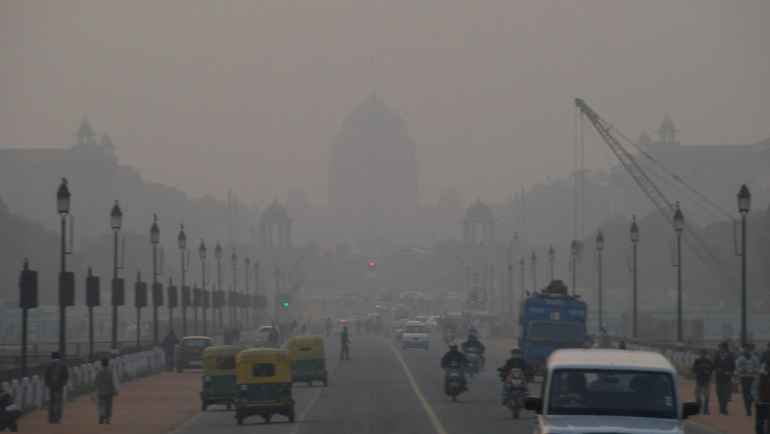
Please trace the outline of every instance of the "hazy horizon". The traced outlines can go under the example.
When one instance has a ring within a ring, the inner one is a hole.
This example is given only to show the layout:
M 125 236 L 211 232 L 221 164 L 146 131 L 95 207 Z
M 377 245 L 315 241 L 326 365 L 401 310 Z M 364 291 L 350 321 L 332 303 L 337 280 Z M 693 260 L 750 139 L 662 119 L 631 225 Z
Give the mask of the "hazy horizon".
M 416 143 L 422 205 L 435 205 L 443 188 L 457 188 L 466 206 L 476 199 L 500 201 L 537 182 L 566 176 L 573 170 L 574 98 L 580 97 L 633 141 L 644 130 L 652 136 L 667 112 L 675 124 L 682 144 L 752 144 L 770 137 L 770 3 L 759 0 L 736 3 L 692 1 L 600 2 L 279 2 L 275 3 L 176 1 L 164 2 L 79 1 L 71 2 L 0 2 L 0 148 L 70 147 L 74 142 L 73 134 L 85 115 L 99 137 L 109 132 L 121 163 L 140 169 L 143 178 L 175 187 L 195 197 L 213 195 L 222 200 L 230 188 L 242 203 L 266 205 L 276 196 L 282 202 L 291 189 L 305 190 L 312 205 L 325 205 L 330 145 L 345 117 L 374 92 L 402 117 Z M 588 168 L 605 169 L 616 162 L 606 149 L 600 151 L 586 131 L 586 159 Z

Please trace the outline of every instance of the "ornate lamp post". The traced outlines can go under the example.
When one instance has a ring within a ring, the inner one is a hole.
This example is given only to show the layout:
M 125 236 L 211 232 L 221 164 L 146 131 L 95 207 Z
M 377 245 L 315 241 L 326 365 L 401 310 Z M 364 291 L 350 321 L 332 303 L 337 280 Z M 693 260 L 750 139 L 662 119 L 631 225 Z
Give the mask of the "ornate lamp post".
M 177 239 L 181 257 L 181 283 L 180 287 L 183 295 L 181 304 L 182 310 L 182 337 L 187 336 L 186 329 L 187 325 L 186 320 L 186 307 L 184 298 L 185 288 L 185 275 L 186 271 L 185 252 L 187 248 L 187 239 L 184 231 L 184 227 L 182 223 Z
M 684 218 L 677 201 L 673 222 L 675 231 L 677 235 L 677 255 L 675 265 L 677 269 L 677 346 L 682 348 L 683 344 L 682 304 L 682 289 L 681 256 L 681 237 L 684 227 Z
M 603 298 L 602 275 L 602 253 L 604 246 L 604 238 L 600 229 L 596 238 L 597 261 L 598 281 L 598 297 L 599 301 L 598 305 L 599 321 L 599 329 L 603 328 Z
M 537 258 L 535 252 L 533 251 L 530 259 L 531 259 L 532 272 L 533 290 L 533 294 L 536 293 L 537 289 L 536 280 L 536 268 Z
M 234 247 L 231 256 L 231 263 L 233 271 L 233 286 L 232 291 L 233 297 L 237 297 L 237 270 L 238 260 L 237 255 Z M 238 323 L 237 312 L 238 307 L 234 305 L 230 307 L 233 313 L 233 321 L 232 326 L 236 327 Z
M 633 261 L 632 265 L 633 281 L 633 300 L 632 337 L 634 342 L 636 342 L 638 337 L 637 330 L 637 246 L 639 239 L 639 231 L 634 214 L 630 231 L 630 236 L 633 246 Z
M 215 256 L 217 260 L 217 290 L 219 293 L 220 298 L 221 296 L 221 288 L 222 280 L 221 271 L 221 267 L 222 249 L 218 241 L 215 250 Z M 219 321 L 218 325 L 219 329 L 222 329 L 223 320 L 222 317 L 222 308 L 220 304 L 219 311 Z
M 575 296 L 576 294 L 576 266 L 577 258 L 579 251 L 578 245 L 577 241 L 573 239 L 572 244 L 571 242 L 570 248 L 572 259 L 572 295 Z
M 154 336 L 153 340 L 154 346 L 158 347 L 159 341 L 158 318 L 158 304 L 155 299 L 157 289 L 156 287 L 159 274 L 157 270 L 157 246 L 159 243 L 159 228 L 157 224 L 157 216 L 154 216 L 153 223 L 150 230 L 150 239 L 153 250 L 153 309 L 154 331 Z M 162 297 L 162 292 L 160 292 L 160 296 Z
M 548 257 L 550 264 L 550 280 L 553 281 L 554 277 L 554 268 L 555 252 L 552 245 L 549 248 L 548 253 Z
M 523 257 L 522 257 L 519 262 L 520 270 L 520 278 L 521 296 L 521 300 L 525 300 L 525 276 L 524 278 L 525 270 L 525 261 Z
M 741 312 L 741 345 L 748 343 L 747 328 L 747 293 L 746 242 L 746 218 L 750 208 L 751 195 L 746 185 L 743 184 L 738 194 L 738 208 L 741 215 L 742 222 L 741 249 Z
M 115 298 L 116 293 L 123 290 L 119 283 L 118 270 L 122 268 L 118 264 L 118 234 L 122 225 L 122 212 L 116 200 L 111 212 L 111 227 L 114 233 L 114 245 L 113 290 L 113 298 Z M 117 338 L 118 332 L 118 301 L 114 300 L 112 302 L 113 311 L 112 320 L 112 350 L 117 352 L 118 346 Z M 114 286 L 118 284 L 118 288 Z M 122 299 L 119 303 L 122 304 Z
M 199 259 L 201 260 L 202 282 L 201 294 L 205 294 L 206 286 L 206 270 L 205 263 L 207 251 L 203 238 L 201 238 L 201 243 L 199 247 Z M 207 322 L 206 307 L 205 302 L 201 302 L 202 309 L 203 331 L 203 335 L 207 335 Z M 196 320 L 197 323 L 197 317 Z
M 60 252 L 61 272 L 60 276 L 64 276 L 66 272 L 66 255 L 72 253 L 67 251 L 66 242 L 66 219 L 70 209 L 70 200 L 71 196 L 68 188 L 66 179 L 63 179 L 57 192 L 57 210 L 61 218 L 61 248 Z M 59 282 L 59 292 L 60 318 L 59 325 L 59 351 L 61 360 L 65 360 L 66 356 L 66 305 L 62 296 L 66 291 L 64 279 L 60 277 Z

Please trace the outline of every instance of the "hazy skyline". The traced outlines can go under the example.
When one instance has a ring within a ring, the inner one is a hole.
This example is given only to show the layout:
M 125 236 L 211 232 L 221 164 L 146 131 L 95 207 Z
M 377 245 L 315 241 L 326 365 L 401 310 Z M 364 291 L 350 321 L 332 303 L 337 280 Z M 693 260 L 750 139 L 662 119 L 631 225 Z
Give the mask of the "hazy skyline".
M 632 140 L 643 131 L 653 134 L 668 112 L 684 144 L 751 144 L 770 137 L 770 2 L 756 0 L 734 3 L 710 1 L 580 2 L 250 2 L 150 1 L 1 2 L 0 12 L 0 148 L 69 147 L 84 115 L 99 136 L 109 131 L 121 163 L 137 167 L 145 179 L 176 187 L 194 197 L 212 194 L 223 200 L 230 188 L 243 203 L 283 201 L 289 189 L 303 189 L 315 206 L 325 204 L 330 145 L 344 117 L 373 92 L 403 117 L 416 144 L 420 170 L 420 203 L 434 206 L 443 187 L 457 188 L 466 206 L 478 197 L 496 202 L 547 178 L 566 177 L 573 169 L 574 98 L 579 96 Z M 599 150 L 586 130 L 586 160 L 590 168 L 606 168 L 616 163 L 607 149 Z

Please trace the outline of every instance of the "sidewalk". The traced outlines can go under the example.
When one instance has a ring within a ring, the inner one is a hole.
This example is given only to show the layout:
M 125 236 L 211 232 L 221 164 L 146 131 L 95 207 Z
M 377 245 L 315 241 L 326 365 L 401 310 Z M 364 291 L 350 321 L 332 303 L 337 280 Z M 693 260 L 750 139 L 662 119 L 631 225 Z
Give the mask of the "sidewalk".
M 718 412 L 719 407 L 715 387 L 712 381 L 709 408 L 711 415 L 700 414 L 696 416 L 691 416 L 688 420 L 700 425 L 707 427 L 725 434 L 744 434 L 754 432 L 755 417 L 747 417 L 743 403 L 743 397 L 741 393 L 732 393 L 732 400 L 728 405 L 728 416 L 722 415 Z M 502 353 L 508 354 L 511 348 L 517 346 L 515 339 L 491 338 L 483 341 L 487 348 L 487 352 Z M 686 380 L 683 376 L 679 376 L 679 388 L 682 401 L 695 401 L 695 380 Z
M 160 434 L 167 433 L 186 421 L 200 411 L 200 402 L 198 395 L 201 389 L 201 374 L 199 370 L 180 373 L 170 373 L 164 372 L 121 384 L 121 393 L 113 400 L 113 412 L 109 428 L 98 423 L 97 405 L 94 392 L 64 403 L 61 424 L 47 424 L 47 409 L 37 410 L 22 416 L 19 422 L 19 432 L 35 434 L 60 433 L 96 434 L 104 432 L 134 434 Z

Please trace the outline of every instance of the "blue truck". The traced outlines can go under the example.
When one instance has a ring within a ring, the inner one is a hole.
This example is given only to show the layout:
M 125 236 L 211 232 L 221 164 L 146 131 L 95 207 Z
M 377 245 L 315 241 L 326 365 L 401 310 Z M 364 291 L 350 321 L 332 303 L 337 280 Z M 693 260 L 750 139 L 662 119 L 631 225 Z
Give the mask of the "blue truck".
M 531 367 L 533 375 L 540 376 L 545 373 L 546 361 L 549 355 L 557 349 L 570 348 L 584 348 L 586 341 L 586 326 L 587 304 L 574 296 L 568 295 L 566 285 L 560 280 L 553 280 L 549 286 L 520 303 L 519 310 L 519 337 L 518 342 L 523 356 Z

